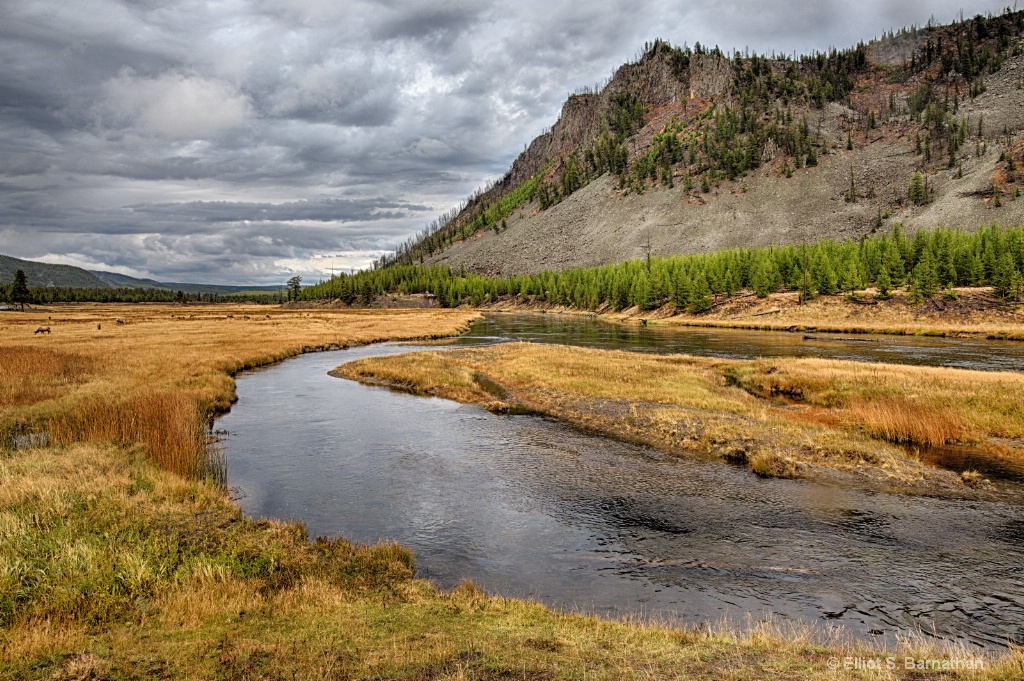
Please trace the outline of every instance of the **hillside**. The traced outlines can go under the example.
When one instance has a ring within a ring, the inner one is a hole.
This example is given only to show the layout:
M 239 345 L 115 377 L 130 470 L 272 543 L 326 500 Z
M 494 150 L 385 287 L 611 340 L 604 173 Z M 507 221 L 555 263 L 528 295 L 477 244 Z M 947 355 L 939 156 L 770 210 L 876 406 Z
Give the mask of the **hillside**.
M 910 229 L 940 225 L 973 229 L 984 223 L 1019 224 L 1024 218 L 1019 172 L 1024 163 L 1024 54 L 1021 43 L 1024 12 L 1009 12 L 997 17 L 979 17 L 945 26 L 906 29 L 844 51 L 793 58 L 732 54 L 700 47 L 678 48 L 656 40 L 637 62 L 623 65 L 601 91 L 570 96 L 553 128 L 533 141 L 499 182 L 475 195 L 400 248 L 386 263 L 446 264 L 485 274 L 514 274 L 595 265 L 654 254 L 698 253 L 739 246 L 805 243 L 825 238 L 854 239 L 901 223 Z M 924 186 L 912 197 L 908 189 L 918 171 Z
M 81 268 L 67 265 L 56 265 L 26 260 L 0 255 L 0 285 L 6 285 L 13 281 L 16 270 L 21 269 L 25 272 L 29 286 L 34 288 L 55 287 L 90 288 L 111 288 L 111 284 L 97 276 Z
M 153 279 L 141 279 L 117 273 L 104 271 L 91 271 L 91 273 L 107 282 L 113 287 L 136 288 L 146 288 L 161 289 L 168 288 L 163 284 Z
M 142 279 L 116 273 L 103 271 L 91 271 L 68 265 L 58 265 L 20 259 L 0 254 L 0 286 L 5 286 L 11 282 L 17 269 L 21 269 L 25 272 L 30 288 L 110 289 L 147 289 L 160 291 L 177 292 L 193 295 L 217 295 L 221 296 L 242 293 L 276 292 L 282 290 L 282 286 L 243 286 L 170 282 L 161 282 L 151 279 Z
M 122 288 L 149 288 L 161 290 L 180 291 L 189 294 L 206 294 L 227 295 L 240 293 L 261 292 L 274 292 L 282 290 L 284 286 L 245 286 L 189 283 L 179 282 L 162 282 L 151 279 L 140 279 L 121 274 L 102 271 L 95 271 L 92 273 L 107 281 L 112 285 Z

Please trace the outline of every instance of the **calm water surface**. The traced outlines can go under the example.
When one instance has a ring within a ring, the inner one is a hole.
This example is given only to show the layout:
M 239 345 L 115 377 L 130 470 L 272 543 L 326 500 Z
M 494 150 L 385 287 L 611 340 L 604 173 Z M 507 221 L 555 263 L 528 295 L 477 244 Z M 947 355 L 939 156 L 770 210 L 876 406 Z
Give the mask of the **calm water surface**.
M 780 332 L 692 327 L 640 326 L 617 325 L 582 316 L 494 314 L 474 325 L 469 334 L 459 338 L 456 343 L 496 342 L 511 339 L 540 343 L 556 343 L 664 354 L 678 353 L 736 359 L 760 357 L 805 357 L 1002 371 L 1024 371 L 1024 342 L 950 339 L 929 337 L 834 334 L 823 333 L 803 334 Z
M 545 419 L 524 416 L 500 417 L 449 401 L 409 396 L 330 377 L 326 372 L 339 364 L 363 357 L 415 350 L 417 346 L 389 344 L 300 357 L 238 377 L 239 401 L 218 425 L 227 431 L 228 483 L 242 495 L 240 505 L 250 515 L 304 520 L 313 536 L 341 534 L 354 541 L 396 540 L 415 551 L 418 574 L 448 588 L 467 578 L 490 592 L 537 598 L 552 606 L 614 616 L 640 614 L 686 624 L 726 617 L 739 622 L 748 613 L 845 626 L 857 635 L 892 640 L 896 632 L 918 629 L 988 647 L 1024 640 L 1024 506 L 1014 502 L 975 502 L 896 496 L 798 481 L 762 480 L 744 469 L 714 462 L 665 456 L 654 451 L 580 433 Z M 681 351 L 739 358 L 806 348 L 799 336 L 713 330 L 666 336 L 663 330 L 624 329 L 585 320 L 554 319 L 500 316 L 481 324 L 454 344 L 497 342 L 509 338 L 655 351 Z M 874 351 L 911 361 L 991 369 L 1012 363 L 1015 344 L 964 344 L 914 340 L 902 354 L 887 344 L 820 341 L 811 354 L 872 361 Z

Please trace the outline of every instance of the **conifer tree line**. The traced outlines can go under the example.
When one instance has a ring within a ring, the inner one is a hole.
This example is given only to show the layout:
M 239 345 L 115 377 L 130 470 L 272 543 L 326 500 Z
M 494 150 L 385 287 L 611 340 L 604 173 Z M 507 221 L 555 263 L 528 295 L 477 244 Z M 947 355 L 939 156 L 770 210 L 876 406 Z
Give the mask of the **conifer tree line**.
M 376 265 L 380 267 L 396 264 L 414 264 L 484 229 L 500 233 L 513 213 L 532 201 L 545 211 L 601 176 L 613 175 L 621 191 L 641 193 L 657 185 L 672 187 L 681 181 L 686 191 L 709 192 L 723 182 L 734 181 L 780 155 L 779 173 L 788 178 L 800 167 L 818 165 L 820 156 L 836 150 L 836 143 L 821 135 L 817 112 L 833 101 L 853 106 L 852 95 L 859 78 L 879 70 L 887 83 L 898 85 L 881 111 L 861 111 L 860 125 L 869 130 L 898 117 L 921 126 L 915 147 L 923 169 L 941 164 L 955 168 L 968 136 L 977 136 L 976 148 L 983 148 L 984 121 L 970 121 L 958 113 L 961 100 L 985 92 L 984 77 L 999 70 L 1007 57 L 1020 53 L 1018 38 L 1024 30 L 1024 12 L 1007 9 L 1002 14 L 962 19 L 948 26 L 913 27 L 884 35 L 883 40 L 902 41 L 911 47 L 909 61 L 885 67 L 868 63 L 869 45 L 793 57 L 787 55 L 725 54 L 719 47 L 676 47 L 660 39 L 646 45 L 638 61 L 665 59 L 675 77 L 688 88 L 692 63 L 719 60 L 730 63 L 733 77 L 728 96 L 711 103 L 697 102 L 680 117 L 669 120 L 632 159 L 627 144 L 645 126 L 647 112 L 636 93 L 626 91 L 609 94 L 602 127 L 594 139 L 555 157 L 525 182 L 513 186 L 510 174 L 472 196 L 456 210 L 449 211 Z M 915 194 L 914 203 L 927 202 L 927 195 Z M 853 138 L 847 132 L 846 149 L 853 149 Z
M 778 291 L 798 291 L 804 300 L 819 295 L 853 294 L 873 286 L 877 297 L 888 298 L 896 288 L 905 287 L 912 303 L 940 293 L 955 297 L 954 287 L 992 286 L 1001 300 L 1024 299 L 1024 228 L 993 225 L 973 232 L 944 228 L 917 231 L 911 238 L 896 224 L 891 234 L 866 237 L 857 242 L 827 240 L 811 244 L 723 250 L 712 254 L 656 257 L 597 267 L 506 277 L 487 277 L 441 266 L 397 265 L 337 277 L 301 290 L 302 300 L 339 299 L 348 304 L 370 304 L 377 296 L 389 294 L 433 294 L 442 306 L 480 305 L 510 296 L 523 300 L 570 306 L 586 310 L 639 308 L 647 311 L 667 304 L 696 313 L 707 311 L 716 303 L 746 290 L 762 298 Z
M 0 302 L 11 303 L 24 303 L 41 305 L 65 302 L 141 303 L 206 302 L 210 303 L 230 301 L 237 302 L 248 299 L 235 296 L 228 297 L 212 293 L 207 294 L 191 293 L 161 289 L 123 288 L 94 288 L 44 287 L 26 288 L 24 294 L 16 289 L 16 284 L 0 285 Z M 266 300 L 258 302 L 281 302 L 281 300 L 271 300 Z

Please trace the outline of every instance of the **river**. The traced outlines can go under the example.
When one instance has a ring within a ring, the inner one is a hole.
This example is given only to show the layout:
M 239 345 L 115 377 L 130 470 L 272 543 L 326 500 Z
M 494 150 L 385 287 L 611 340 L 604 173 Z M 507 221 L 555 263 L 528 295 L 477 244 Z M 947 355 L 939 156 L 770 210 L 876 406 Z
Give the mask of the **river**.
M 250 516 L 303 520 L 312 536 L 340 534 L 353 541 L 396 540 L 414 551 L 417 574 L 446 589 L 467 578 L 489 592 L 537 599 L 553 607 L 610 616 L 642 616 L 688 625 L 725 619 L 741 624 L 747 615 L 845 627 L 852 635 L 893 643 L 897 634 L 916 630 L 986 648 L 1024 640 L 1024 492 L 1016 483 L 1006 482 L 1007 500 L 979 502 L 886 494 L 801 481 L 761 479 L 744 468 L 702 459 L 680 457 L 581 433 L 546 418 L 496 415 L 445 400 L 410 396 L 327 376 L 328 369 L 364 357 L 434 348 L 422 345 L 384 344 L 298 357 L 237 377 L 238 403 L 217 424 L 226 432 L 227 480 Z M 1024 344 L 911 338 L 848 337 L 803 339 L 800 335 L 749 331 L 628 328 L 576 317 L 493 315 L 448 345 L 486 344 L 514 339 L 721 356 L 816 356 L 990 369 L 1020 368 Z

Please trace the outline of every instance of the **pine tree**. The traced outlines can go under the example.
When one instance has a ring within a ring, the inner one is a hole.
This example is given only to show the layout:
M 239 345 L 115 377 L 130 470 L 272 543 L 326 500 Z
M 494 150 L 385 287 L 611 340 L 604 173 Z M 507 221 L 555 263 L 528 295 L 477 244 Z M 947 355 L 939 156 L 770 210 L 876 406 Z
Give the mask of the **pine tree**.
M 14 304 L 18 304 L 23 313 L 25 304 L 32 302 L 32 295 L 28 287 L 26 275 L 22 269 L 16 269 L 10 291 L 10 301 Z
M 841 285 L 843 292 L 852 293 L 863 288 L 863 284 L 857 264 L 854 259 L 850 259 L 843 273 Z
M 802 304 L 809 300 L 813 299 L 817 294 L 817 290 L 814 285 L 814 280 L 809 269 L 805 267 L 802 272 L 799 284 L 799 303 Z
M 979 253 L 974 253 L 969 263 L 968 283 L 973 286 L 982 286 L 985 281 L 985 265 Z
M 692 283 L 686 271 L 683 267 L 679 267 L 674 278 L 674 284 L 673 301 L 677 309 L 683 310 L 688 304 Z
M 902 233 L 894 230 L 894 239 L 887 240 L 882 256 L 882 263 L 889 273 L 895 286 L 903 283 L 905 275 L 905 262 L 902 256 L 901 251 L 897 243 L 897 239 Z
M 939 282 L 934 259 L 930 247 L 922 251 L 922 256 L 915 267 L 911 275 L 910 298 L 913 303 L 921 302 L 922 298 L 934 296 L 939 291 Z
M 819 251 L 812 265 L 812 270 L 814 285 L 817 291 L 825 295 L 833 295 L 837 293 L 839 289 L 838 279 L 832 259 L 827 251 Z
M 712 292 L 704 272 L 702 270 L 693 282 L 688 299 L 688 308 L 691 313 L 698 314 L 706 311 L 710 309 L 712 305 Z
M 1014 259 L 1011 253 L 1007 250 L 998 260 L 992 279 L 993 286 L 997 295 L 1004 299 L 1009 299 L 1015 297 L 1016 291 L 1015 292 L 1016 285 L 1020 278 L 1020 274 L 1017 269 Z
M 883 264 L 875 283 L 876 288 L 878 291 L 878 298 L 886 300 L 892 298 L 892 283 L 889 272 L 887 267 Z
M 927 202 L 927 191 L 925 187 L 923 175 L 919 172 L 915 172 L 908 187 L 908 197 L 911 202 L 917 205 L 921 205 Z
M 630 293 L 630 301 L 634 306 L 638 307 L 642 310 L 652 309 L 654 307 L 650 282 L 646 270 L 641 269 L 634 275 Z
M 750 286 L 758 298 L 765 298 L 776 289 L 778 285 L 778 281 L 781 277 L 773 258 L 763 255 L 757 258 L 751 269 L 750 282 Z

